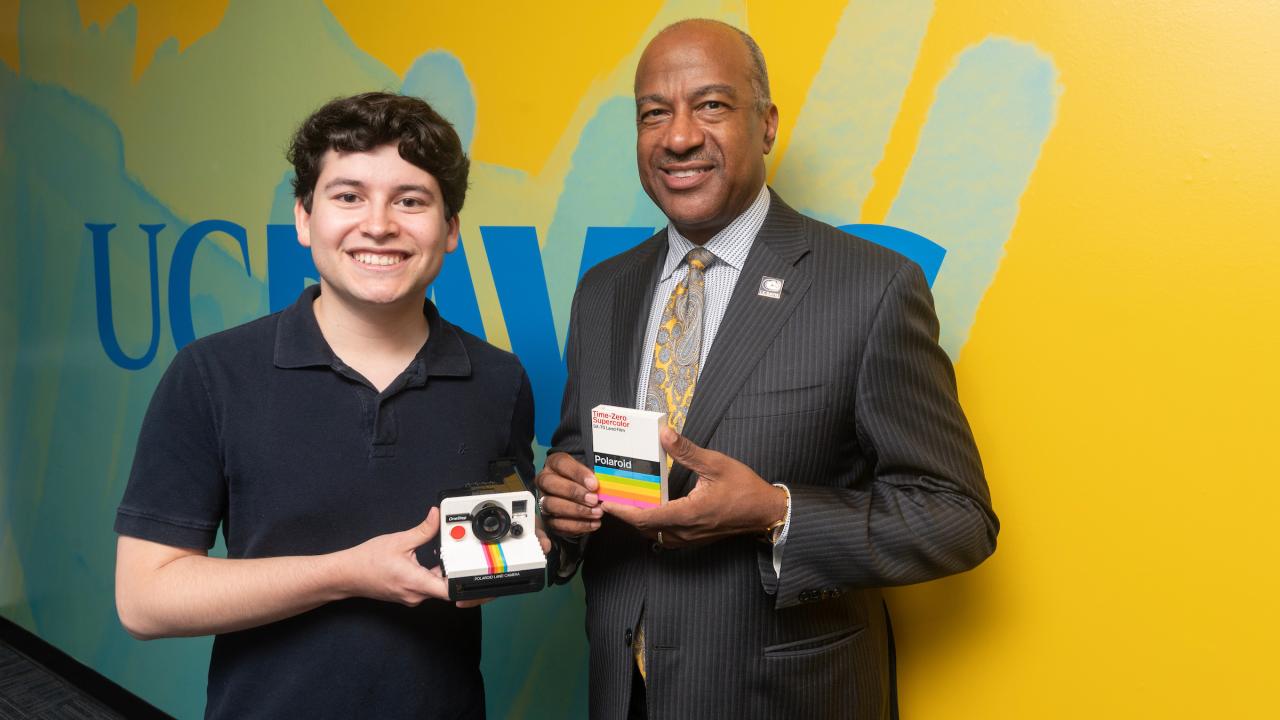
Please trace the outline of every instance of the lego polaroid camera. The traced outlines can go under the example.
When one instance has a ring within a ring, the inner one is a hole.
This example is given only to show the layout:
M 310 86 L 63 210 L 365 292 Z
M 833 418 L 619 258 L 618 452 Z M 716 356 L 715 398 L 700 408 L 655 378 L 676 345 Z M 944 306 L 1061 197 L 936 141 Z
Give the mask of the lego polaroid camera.
M 511 460 L 502 460 L 491 463 L 487 482 L 441 492 L 440 511 L 442 519 L 440 536 L 441 560 L 448 583 L 451 600 L 464 600 L 538 591 L 544 587 L 546 562 L 535 531 L 536 504 L 532 493 L 528 491 Z

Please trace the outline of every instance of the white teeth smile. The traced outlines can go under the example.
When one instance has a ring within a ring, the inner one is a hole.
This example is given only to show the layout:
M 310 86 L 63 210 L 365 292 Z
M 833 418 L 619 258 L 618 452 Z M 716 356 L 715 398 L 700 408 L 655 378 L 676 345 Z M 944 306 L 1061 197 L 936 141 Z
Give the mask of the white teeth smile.
M 707 169 L 686 169 L 684 170 L 671 170 L 667 171 L 670 176 L 678 178 L 683 178 L 690 177 L 707 172 Z
M 388 266 L 398 264 L 404 260 L 403 255 L 395 254 L 361 253 L 353 253 L 352 256 L 356 261 L 363 264 L 379 266 Z

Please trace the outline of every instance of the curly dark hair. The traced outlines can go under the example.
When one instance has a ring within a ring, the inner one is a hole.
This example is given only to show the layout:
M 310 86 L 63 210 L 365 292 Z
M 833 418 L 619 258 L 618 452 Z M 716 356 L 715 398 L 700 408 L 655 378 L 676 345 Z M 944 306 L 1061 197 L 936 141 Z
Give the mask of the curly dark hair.
M 460 213 L 465 197 L 470 162 L 452 125 L 420 98 L 382 92 L 369 92 L 353 96 L 334 99 L 317 110 L 300 125 L 292 138 L 286 157 L 294 167 L 294 195 L 310 213 L 323 156 L 330 149 L 340 152 L 364 152 L 395 142 L 402 158 L 432 175 L 441 188 L 446 218 Z

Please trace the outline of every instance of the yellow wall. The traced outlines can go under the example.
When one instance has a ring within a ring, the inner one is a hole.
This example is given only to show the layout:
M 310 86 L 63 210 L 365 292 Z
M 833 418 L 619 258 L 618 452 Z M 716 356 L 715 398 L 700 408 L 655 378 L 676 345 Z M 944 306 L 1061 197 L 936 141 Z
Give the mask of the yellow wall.
M 1269 460 L 1280 439 L 1280 325 L 1280 53 L 1276 52 L 1280 9 L 1275 3 L 1035 2 L 939 2 L 900 122 L 863 217 L 875 221 L 910 154 L 910 143 L 933 86 L 955 51 L 991 33 L 1029 40 L 1053 57 L 1063 89 L 1057 120 L 1027 191 L 996 280 L 986 295 L 957 367 L 963 400 L 980 443 L 1003 528 L 998 553 L 976 573 L 893 594 L 903 640 L 904 706 L 917 718 L 1274 717 L 1274 655 L 1280 639 L 1277 619 L 1280 475 Z

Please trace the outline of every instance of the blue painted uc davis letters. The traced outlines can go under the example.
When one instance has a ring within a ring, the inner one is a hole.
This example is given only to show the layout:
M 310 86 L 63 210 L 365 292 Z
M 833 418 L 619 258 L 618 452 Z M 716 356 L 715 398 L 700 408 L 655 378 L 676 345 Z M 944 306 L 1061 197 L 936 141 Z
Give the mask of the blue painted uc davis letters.
M 560 398 L 566 375 L 561 338 L 557 337 L 536 228 L 528 226 L 480 226 L 480 230 L 513 351 L 520 357 L 534 387 L 537 439 L 541 445 L 548 446 L 558 418 Z M 154 360 L 161 337 L 158 238 L 165 224 L 139 224 L 148 244 L 151 328 L 147 349 L 134 358 L 124 352 L 117 337 L 111 297 L 111 275 L 108 246 L 115 224 L 86 223 L 92 237 L 97 327 L 104 352 L 113 363 L 126 370 L 142 370 Z M 251 275 L 247 230 L 228 220 L 211 219 L 194 224 L 182 233 L 171 256 L 167 279 L 169 325 L 175 347 L 179 349 L 195 339 L 191 306 L 191 281 L 196 249 L 212 233 L 224 233 L 239 246 L 246 274 Z M 275 312 L 292 303 L 307 282 L 318 279 L 309 250 L 298 244 L 294 225 L 274 224 L 266 226 L 269 310 Z M 486 338 L 464 245 L 460 243 L 457 251 L 450 256 L 428 292 L 445 318 L 479 337 Z M 932 285 L 947 251 L 942 247 L 915 233 L 884 225 L 855 224 L 839 228 L 902 253 L 919 264 Z M 654 233 L 653 228 L 594 226 L 587 228 L 577 278 L 600 261 L 635 246 Z

